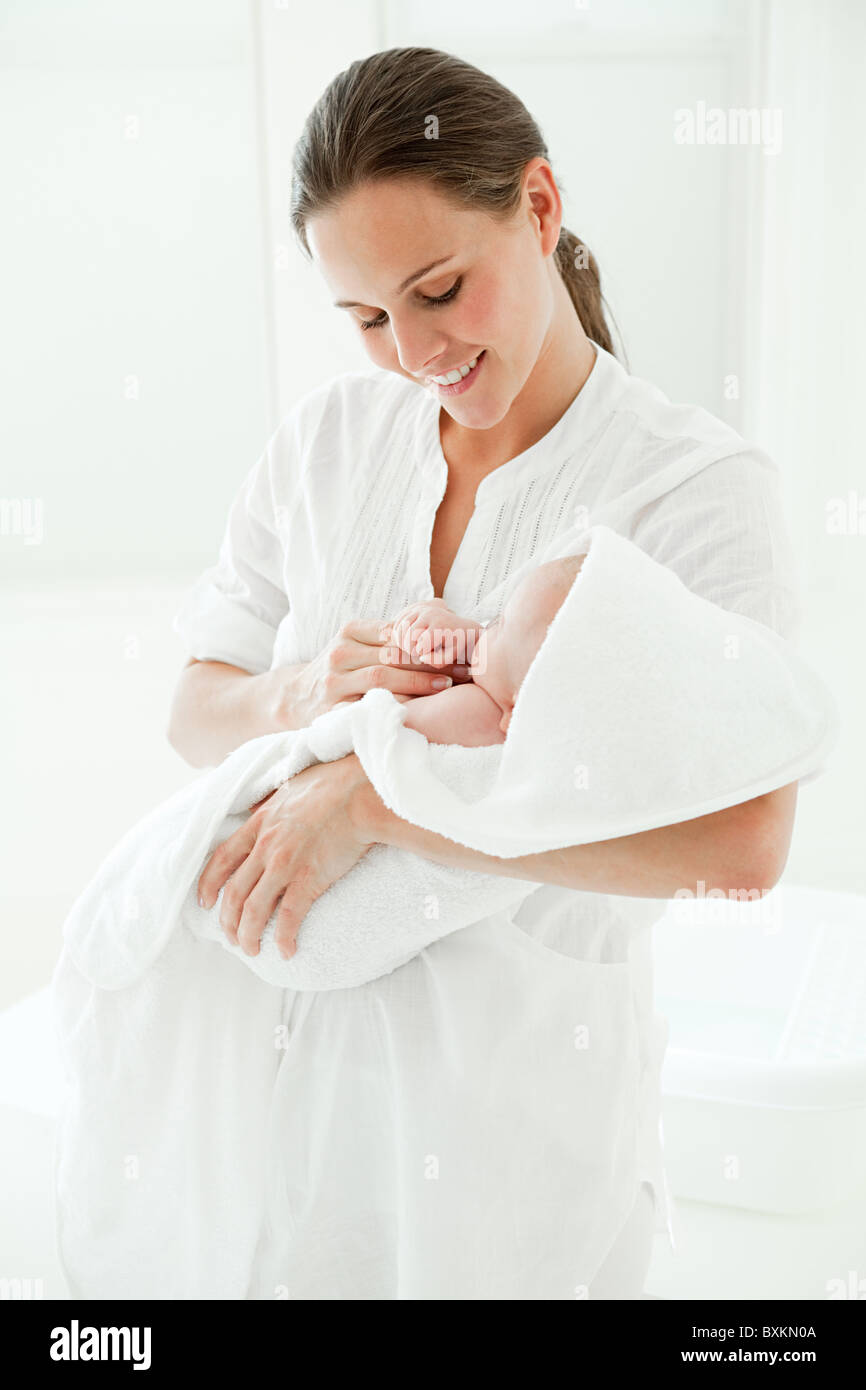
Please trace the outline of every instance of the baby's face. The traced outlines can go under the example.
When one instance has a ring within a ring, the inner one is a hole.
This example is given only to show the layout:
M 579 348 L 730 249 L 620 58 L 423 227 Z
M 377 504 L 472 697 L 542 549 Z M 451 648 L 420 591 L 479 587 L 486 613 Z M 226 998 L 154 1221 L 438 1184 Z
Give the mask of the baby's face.
M 549 625 L 571 587 L 572 573 L 563 571 L 562 561 L 553 561 L 539 567 L 524 578 L 513 592 L 499 617 L 483 630 L 475 646 L 470 663 L 470 671 L 473 681 L 488 693 L 500 707 L 502 714 L 499 728 L 506 732 L 518 691 L 546 635 Z

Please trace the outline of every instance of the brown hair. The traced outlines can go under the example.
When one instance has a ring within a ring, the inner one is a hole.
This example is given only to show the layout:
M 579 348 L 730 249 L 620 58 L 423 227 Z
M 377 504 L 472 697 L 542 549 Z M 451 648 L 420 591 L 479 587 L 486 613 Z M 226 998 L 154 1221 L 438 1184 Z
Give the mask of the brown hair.
M 532 158 L 549 156 L 540 128 L 517 96 L 487 73 L 454 56 L 431 48 L 407 47 L 387 49 L 355 62 L 332 80 L 310 112 L 294 151 L 291 203 L 291 223 L 306 254 L 310 255 L 305 229 L 306 219 L 332 206 L 367 179 L 394 177 L 427 180 L 456 202 L 506 217 L 519 205 L 523 169 Z M 606 320 L 598 264 L 584 242 L 562 226 L 554 257 L 586 335 L 613 354 L 614 348 Z

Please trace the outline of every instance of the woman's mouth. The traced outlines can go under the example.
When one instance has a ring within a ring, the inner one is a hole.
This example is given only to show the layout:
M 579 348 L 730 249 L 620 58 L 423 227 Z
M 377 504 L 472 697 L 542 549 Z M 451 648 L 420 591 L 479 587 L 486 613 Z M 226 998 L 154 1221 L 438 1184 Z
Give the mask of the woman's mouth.
M 428 384 L 435 387 L 440 395 L 449 396 L 459 395 L 468 390 L 478 375 L 486 350 L 482 350 L 478 355 L 459 367 L 451 371 L 428 378 Z

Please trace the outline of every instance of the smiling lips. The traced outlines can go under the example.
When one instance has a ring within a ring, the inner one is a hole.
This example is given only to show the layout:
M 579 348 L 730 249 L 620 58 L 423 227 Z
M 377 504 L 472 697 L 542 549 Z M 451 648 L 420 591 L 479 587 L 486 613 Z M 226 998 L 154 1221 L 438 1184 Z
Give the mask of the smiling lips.
M 428 384 L 435 384 L 440 390 L 450 394 L 458 394 L 471 384 L 470 379 L 474 380 L 477 370 L 486 350 L 483 350 L 478 356 L 473 358 L 467 363 L 446 373 L 429 377 Z

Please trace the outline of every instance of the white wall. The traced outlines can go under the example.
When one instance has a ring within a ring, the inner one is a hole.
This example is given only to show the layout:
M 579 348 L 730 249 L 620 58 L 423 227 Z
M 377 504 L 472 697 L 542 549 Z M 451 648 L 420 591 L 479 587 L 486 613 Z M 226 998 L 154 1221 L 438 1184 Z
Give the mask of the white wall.
M 270 430 L 251 13 L 243 0 L 76 0 L 4 0 L 0 22 L 0 139 L 3 167 L 3 215 L 0 221 L 0 291 L 4 330 L 0 352 L 0 497 L 7 502 L 0 527 L 0 625 L 4 634 L 0 707 L 5 792 L 0 817 L 5 866 L 0 891 L 0 1004 L 45 982 L 58 951 L 60 925 L 72 900 L 125 829 L 192 775 L 164 738 L 171 695 L 184 654 L 169 625 L 184 586 L 214 557 L 230 499 Z M 44 534 L 32 545 L 11 504 L 41 503 Z
M 267 431 L 267 383 L 250 15 L 242 0 L 148 0 L 148 4 L 102 0 L 5 0 L 0 45 L 0 137 L 4 170 L 1 273 L 4 326 L 0 363 L 5 402 L 0 421 L 3 497 L 41 502 L 44 528 L 42 544 L 31 544 L 8 523 L 0 542 L 4 574 L 22 582 L 189 572 L 209 561 L 240 473 L 256 458 Z
M 858 0 L 835 0 L 818 6 L 810 0 L 770 0 L 764 7 L 764 45 L 756 89 L 758 103 L 783 112 L 784 138 L 779 157 L 757 161 L 762 177 L 754 186 L 755 255 L 749 305 L 746 430 L 779 461 L 784 471 L 792 530 L 797 550 L 805 613 L 801 643 L 836 695 L 842 731 L 830 774 L 802 792 L 789 873 L 803 880 L 866 891 L 863 845 L 866 840 L 863 781 L 866 770 L 866 653 L 863 641 L 862 601 L 866 591 L 866 450 L 863 443 L 862 406 L 866 376 L 866 336 L 861 329 L 866 302 L 866 182 L 862 175 L 866 102 L 862 77 L 866 61 L 866 7 Z

